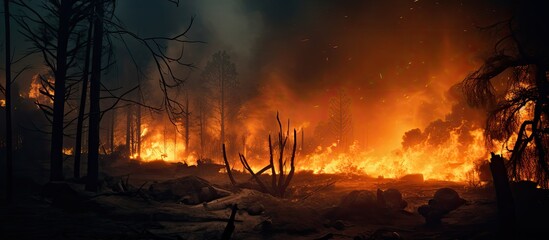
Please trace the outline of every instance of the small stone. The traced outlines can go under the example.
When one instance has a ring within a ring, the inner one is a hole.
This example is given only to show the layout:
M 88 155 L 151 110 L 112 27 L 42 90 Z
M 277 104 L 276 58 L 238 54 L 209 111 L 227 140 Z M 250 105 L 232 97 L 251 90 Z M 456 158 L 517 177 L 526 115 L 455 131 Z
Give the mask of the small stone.
M 256 203 L 254 204 L 253 204 L 246 209 L 249 215 L 253 216 L 260 215 L 265 211 L 265 207 L 262 204 Z
M 336 221 L 332 224 L 332 225 L 334 229 L 339 230 L 340 230 L 340 231 L 345 229 L 345 225 L 343 221 L 339 220 L 338 220 Z

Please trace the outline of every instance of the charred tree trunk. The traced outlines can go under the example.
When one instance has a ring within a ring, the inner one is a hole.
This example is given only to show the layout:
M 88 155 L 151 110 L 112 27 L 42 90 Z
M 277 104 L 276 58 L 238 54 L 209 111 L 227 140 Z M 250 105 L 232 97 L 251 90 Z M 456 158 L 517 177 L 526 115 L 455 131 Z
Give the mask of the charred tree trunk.
M 235 217 L 238 210 L 237 204 L 233 204 L 231 208 L 231 214 L 226 226 L 222 234 L 221 239 L 224 240 L 230 240 L 235 228 Z
M 549 181 L 549 180 L 543 178 L 543 174 L 548 174 L 549 170 L 546 153 L 547 134 L 548 135 L 546 127 L 544 130 L 544 124 L 542 119 L 546 116 L 548 109 L 547 103 L 549 96 L 549 83 L 547 77 L 547 70 L 543 62 L 536 65 L 536 84 L 538 87 L 538 95 L 540 96 L 534 107 L 534 123 L 532 126 L 532 134 L 534 138 L 534 142 L 536 146 L 537 156 L 537 161 L 536 165 L 540 168 L 538 175 L 538 179 L 544 179 L 541 181 Z M 543 133 L 545 130 L 545 134 Z
M 220 124 L 221 130 L 220 139 L 222 144 L 225 144 L 225 92 L 224 73 L 224 69 L 223 65 L 221 65 L 220 82 L 221 86 L 220 91 L 221 91 L 220 108 L 220 118 L 221 126 Z
M 273 150 L 271 138 L 269 134 L 269 165 L 266 166 L 258 172 L 254 173 L 243 154 L 239 154 L 240 159 L 244 169 L 252 175 L 252 179 L 256 181 L 263 192 L 267 192 L 274 196 L 280 197 L 284 197 L 287 189 L 290 184 L 295 172 L 295 157 L 297 145 L 297 133 L 295 128 L 293 131 L 293 142 L 292 153 L 290 159 L 290 169 L 288 173 L 285 173 L 286 163 L 284 160 L 284 149 L 285 149 L 289 134 L 289 120 L 288 123 L 288 130 L 285 136 L 283 133 L 282 126 L 277 113 L 277 121 L 278 121 L 280 130 L 278 138 L 279 156 L 278 163 L 279 173 L 276 172 L 276 167 L 274 163 Z M 263 173 L 268 170 L 271 169 L 271 190 L 269 191 L 259 176 Z M 223 148 L 225 164 L 228 165 L 225 154 L 225 144 Z
M 109 139 L 110 146 L 110 153 L 112 154 L 114 151 L 114 141 L 115 123 L 116 113 L 116 109 L 112 109 L 111 121 L 110 132 L 110 141 Z
M 59 24 L 57 35 L 57 43 L 56 68 L 54 71 L 55 80 L 53 106 L 53 115 L 52 130 L 50 154 L 50 180 L 53 181 L 64 180 L 63 169 L 63 140 L 65 94 L 66 90 L 65 87 L 67 71 L 68 67 L 67 62 L 67 53 L 69 33 L 69 24 L 72 8 L 72 1 L 68 0 L 64 0 L 60 2 L 58 14 Z
M 288 187 L 292 179 L 295 172 L 295 158 L 296 148 L 297 142 L 296 131 L 294 128 L 294 133 L 292 153 L 290 160 L 290 170 L 282 186 L 280 186 L 280 197 L 284 197 L 286 190 Z
M 174 160 L 177 160 L 177 144 L 178 132 L 177 125 L 175 125 L 174 128 L 175 128 L 174 131 L 174 153 L 173 151 L 174 155 Z
M 489 164 L 493 179 L 494 185 L 496 192 L 498 209 L 500 217 L 500 233 L 502 237 L 511 238 L 515 237 L 515 210 L 513 198 L 508 179 L 507 170 L 505 166 L 504 159 L 499 155 L 492 153 L 491 156 L 491 160 Z
M 136 126 L 136 134 L 137 148 L 136 152 L 137 154 L 137 158 L 140 158 L 141 150 L 141 106 L 137 105 L 136 107 L 137 107 Z
M 188 92 L 186 96 L 185 113 L 185 151 L 188 151 L 190 138 L 189 135 L 190 127 L 189 116 L 190 118 L 189 107 L 189 97 Z
M 100 105 L 100 97 L 101 75 L 101 67 L 103 32 L 103 24 L 104 2 L 99 0 L 94 1 L 96 14 L 94 22 L 94 38 L 92 62 L 91 80 L 90 89 L 90 102 L 89 135 L 88 164 L 88 170 L 86 190 L 91 191 L 97 191 L 98 185 L 99 159 L 99 145 Z
M 125 144 L 126 142 L 126 148 L 127 154 L 131 156 L 132 155 L 131 148 L 131 109 L 131 105 L 128 105 L 126 111 L 126 139 Z
M 85 55 L 85 60 L 83 72 L 82 84 L 82 88 L 79 109 L 77 121 L 77 126 L 76 135 L 74 164 L 74 168 L 73 170 L 75 179 L 80 177 L 80 172 L 82 145 L 83 126 L 88 87 L 89 73 L 90 58 L 91 52 L 92 38 L 92 34 L 93 22 L 90 20 L 88 32 L 88 36 Z
M 225 144 L 223 144 L 222 147 L 223 153 L 223 157 L 226 169 L 228 175 L 232 185 L 235 186 L 237 184 L 232 174 L 231 168 L 227 159 L 226 152 Z
M 9 0 L 4 0 L 4 8 L 5 30 L 5 83 L 5 96 L 6 118 L 6 182 L 7 186 L 6 191 L 6 199 L 8 203 L 12 203 L 13 191 L 13 163 L 12 148 L 13 142 L 12 129 L 11 92 L 11 83 L 12 79 L 11 74 L 11 42 Z
M 203 105 L 202 104 L 204 103 L 199 103 L 201 104 L 199 108 L 199 131 L 200 139 L 200 157 L 201 159 L 204 155 L 204 131 L 205 131 L 204 127 L 205 121 Z

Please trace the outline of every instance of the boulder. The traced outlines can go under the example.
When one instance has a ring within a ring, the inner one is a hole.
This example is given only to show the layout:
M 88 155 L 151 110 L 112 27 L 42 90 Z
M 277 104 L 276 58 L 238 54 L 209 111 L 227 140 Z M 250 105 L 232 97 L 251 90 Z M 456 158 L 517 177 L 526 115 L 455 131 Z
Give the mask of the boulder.
M 458 208 L 467 201 L 460 197 L 458 193 L 454 190 L 450 188 L 441 188 L 435 192 L 433 199 L 429 200 L 427 205 L 423 205 L 418 208 L 418 212 L 425 218 L 427 225 L 437 225 L 441 223 L 441 218 L 448 213 Z
M 363 210 L 375 208 L 377 207 L 377 199 L 376 195 L 372 192 L 367 190 L 354 190 L 347 195 L 343 197 L 339 206 L 339 207 L 347 209 Z
M 435 192 L 433 200 L 435 201 L 430 204 L 430 205 L 434 205 L 439 208 L 448 212 L 449 212 L 456 209 L 460 206 L 464 204 L 466 201 L 460 197 L 458 193 L 453 189 L 449 188 L 441 188 Z
M 382 192 L 384 201 L 385 203 L 385 207 L 386 207 L 393 210 L 400 210 L 404 209 L 407 205 L 407 202 L 403 200 L 401 192 L 396 189 L 390 188 Z
M 246 210 L 248 213 L 248 214 L 253 216 L 260 215 L 265 211 L 265 207 L 260 203 L 254 203 L 252 204 L 246 208 Z

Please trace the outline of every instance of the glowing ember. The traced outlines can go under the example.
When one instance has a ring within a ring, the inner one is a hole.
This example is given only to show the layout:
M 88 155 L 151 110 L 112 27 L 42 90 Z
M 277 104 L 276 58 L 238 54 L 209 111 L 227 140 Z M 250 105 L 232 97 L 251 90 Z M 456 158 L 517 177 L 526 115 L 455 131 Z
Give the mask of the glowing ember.
M 69 155 L 73 155 L 74 151 L 74 149 L 72 148 L 63 148 L 62 152 L 64 153 L 62 154 Z

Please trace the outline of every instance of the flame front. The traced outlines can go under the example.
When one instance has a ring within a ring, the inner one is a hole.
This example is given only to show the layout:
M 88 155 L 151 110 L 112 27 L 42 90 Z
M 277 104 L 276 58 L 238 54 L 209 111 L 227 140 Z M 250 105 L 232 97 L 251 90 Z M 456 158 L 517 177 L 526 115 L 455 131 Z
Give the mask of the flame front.
M 427 144 L 420 144 L 404 150 L 403 149 L 397 150 L 389 154 L 383 155 L 378 154 L 375 150 L 361 150 L 355 145 L 351 146 L 348 153 L 335 153 L 332 148 L 335 144 L 327 148 L 318 148 L 316 153 L 305 156 L 303 160 L 297 164 L 300 170 L 307 170 L 316 173 L 345 173 L 364 174 L 375 177 L 396 178 L 404 176 L 402 175 L 419 173 L 423 175 L 425 179 L 433 179 L 455 181 L 465 181 L 469 178 L 468 173 L 475 169 L 477 161 L 487 159 L 488 153 L 484 145 L 483 131 L 480 128 L 469 132 L 473 138 L 472 143 L 465 146 L 460 143 L 458 135 L 454 130 L 450 138 L 439 146 L 431 146 Z
M 182 140 L 179 136 L 180 134 L 176 129 L 167 130 L 167 128 L 174 126 L 150 126 L 147 124 L 142 124 L 141 128 L 142 130 L 140 134 L 141 141 L 140 151 L 136 150 L 130 157 L 132 159 L 138 159 L 145 162 L 150 161 L 161 160 L 169 162 L 185 162 L 192 165 L 196 165 L 196 158 L 193 153 L 189 154 L 186 150 Z

